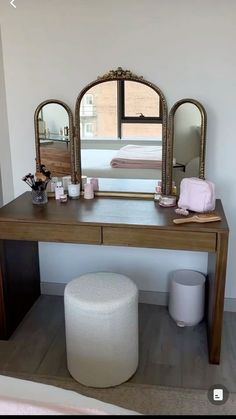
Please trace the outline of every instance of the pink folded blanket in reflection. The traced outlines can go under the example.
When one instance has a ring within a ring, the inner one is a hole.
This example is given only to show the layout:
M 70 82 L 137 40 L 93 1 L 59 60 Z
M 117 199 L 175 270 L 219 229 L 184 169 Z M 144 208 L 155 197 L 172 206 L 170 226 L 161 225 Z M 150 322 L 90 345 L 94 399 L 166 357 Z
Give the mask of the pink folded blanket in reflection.
M 97 409 L 73 406 L 69 405 L 62 405 L 48 402 L 48 403 L 37 402 L 28 400 L 17 399 L 8 397 L 0 397 L 0 415 L 107 415 L 107 413 Z
M 130 168 L 161 169 L 162 163 L 162 146 L 144 146 L 132 145 L 128 145 L 121 148 L 114 157 L 111 161 L 110 164 L 112 168 Z

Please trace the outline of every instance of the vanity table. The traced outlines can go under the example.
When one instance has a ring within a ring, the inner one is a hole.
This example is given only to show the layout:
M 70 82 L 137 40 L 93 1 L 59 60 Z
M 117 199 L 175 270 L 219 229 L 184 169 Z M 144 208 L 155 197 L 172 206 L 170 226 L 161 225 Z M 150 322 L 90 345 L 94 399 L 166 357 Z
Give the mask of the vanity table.
M 40 295 L 40 280 L 38 246 L 39 241 L 67 243 L 80 243 L 92 245 L 130 246 L 135 247 L 208 252 L 208 264 L 206 316 L 208 332 L 209 362 L 217 365 L 220 361 L 221 335 L 223 315 L 225 280 L 227 259 L 228 237 L 229 232 L 221 201 L 217 200 L 216 211 L 222 216 L 222 221 L 202 224 L 192 223 L 176 225 L 172 222 L 176 215 L 173 208 L 162 208 L 154 200 L 102 197 L 91 200 L 84 200 L 82 196 L 77 200 L 70 200 L 66 203 L 61 203 L 52 198 L 44 205 L 32 205 L 30 192 L 26 192 L 0 209 L 0 339 L 8 339 L 31 307 Z

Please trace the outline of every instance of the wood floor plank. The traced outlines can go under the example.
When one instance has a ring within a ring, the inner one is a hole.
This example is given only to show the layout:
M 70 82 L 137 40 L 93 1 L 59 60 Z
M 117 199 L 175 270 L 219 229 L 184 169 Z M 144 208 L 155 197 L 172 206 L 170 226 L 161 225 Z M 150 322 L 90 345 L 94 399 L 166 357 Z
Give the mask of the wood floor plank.
M 51 298 L 47 296 L 43 296 L 35 304 L 19 326 L 8 342 L 12 342 L 13 343 L 8 357 L 3 366 L 4 371 L 12 371 L 28 373 L 35 373 L 42 359 L 47 351 L 63 320 L 63 306 L 61 297 L 57 297 L 53 298 L 53 305 Z
M 166 307 L 146 304 L 139 304 L 139 367 L 130 381 L 135 383 L 150 384 L 179 387 L 207 389 L 214 384 L 223 384 L 231 391 L 236 391 L 236 313 L 224 313 L 224 319 L 221 361 L 220 365 L 212 365 L 208 363 L 207 340 L 205 322 L 193 327 L 179 328 L 170 317 Z M 20 373 L 36 374 L 40 376 L 66 378 L 70 377 L 67 367 L 65 337 L 63 297 L 54 296 L 41 296 L 8 341 L 0 341 L 0 372 L 8 373 L 12 375 Z
M 68 377 L 70 376 L 69 372 L 67 368 L 66 349 L 65 334 L 65 326 L 63 321 L 58 330 L 56 335 L 52 341 L 45 355 L 36 371 L 36 374 L 44 375 L 48 375 L 60 377 Z

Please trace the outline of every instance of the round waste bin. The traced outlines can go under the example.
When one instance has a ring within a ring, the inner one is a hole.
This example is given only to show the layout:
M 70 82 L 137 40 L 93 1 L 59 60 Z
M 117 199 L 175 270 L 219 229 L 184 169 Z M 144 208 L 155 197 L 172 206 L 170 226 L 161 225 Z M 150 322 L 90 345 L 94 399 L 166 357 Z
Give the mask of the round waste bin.
M 170 316 L 174 319 L 178 326 L 182 327 L 187 326 L 192 326 L 198 324 L 203 319 L 204 313 L 205 291 L 205 277 L 202 273 L 195 271 L 185 269 L 187 270 L 177 270 L 171 273 L 170 282 L 169 303 L 168 307 Z

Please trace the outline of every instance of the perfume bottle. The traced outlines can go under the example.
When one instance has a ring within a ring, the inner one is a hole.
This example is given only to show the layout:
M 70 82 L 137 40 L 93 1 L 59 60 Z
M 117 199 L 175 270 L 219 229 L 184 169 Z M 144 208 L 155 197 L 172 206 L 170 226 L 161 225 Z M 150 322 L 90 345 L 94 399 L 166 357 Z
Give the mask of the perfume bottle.
M 50 192 L 54 192 L 55 193 L 56 184 L 58 181 L 58 177 L 52 177 L 52 178 L 50 182 Z

